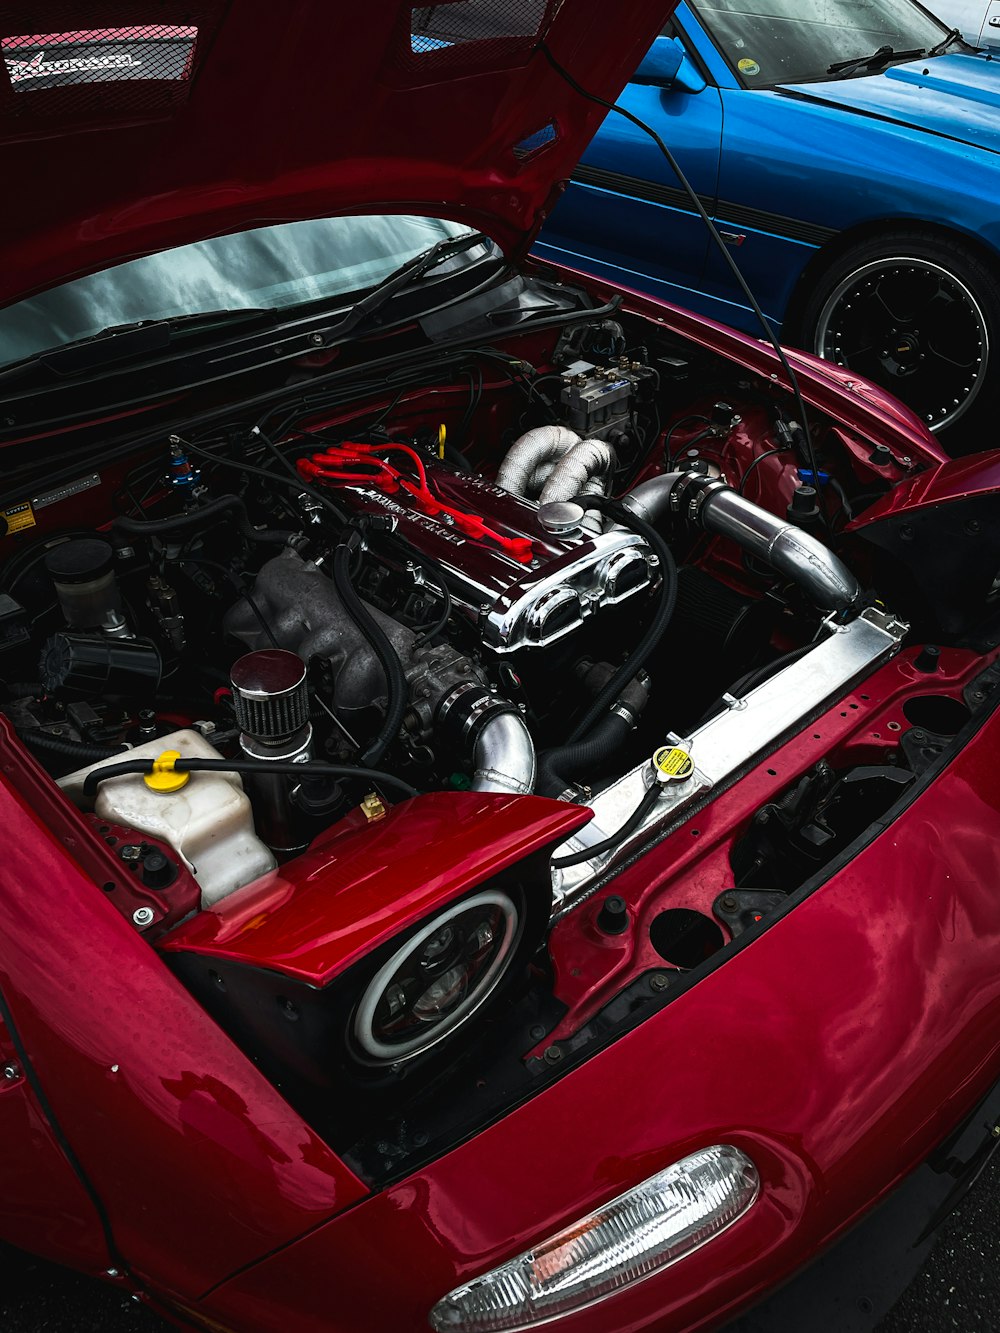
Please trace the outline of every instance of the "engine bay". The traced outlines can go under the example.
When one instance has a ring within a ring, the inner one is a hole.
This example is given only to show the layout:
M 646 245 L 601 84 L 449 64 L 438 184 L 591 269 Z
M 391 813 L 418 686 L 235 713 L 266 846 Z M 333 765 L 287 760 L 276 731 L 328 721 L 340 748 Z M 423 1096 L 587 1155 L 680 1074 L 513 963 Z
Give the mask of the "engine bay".
M 637 317 L 620 313 L 453 351 L 432 363 L 323 396 L 302 367 L 300 392 L 263 412 L 215 410 L 68 483 L 39 476 L 24 492 L 28 525 L 8 506 L 0 603 L 0 654 L 5 724 L 85 822 L 104 893 L 244 1049 L 370 1179 L 386 1179 L 497 1111 L 495 1081 L 513 1101 L 645 1013 L 698 965 L 746 939 L 907 792 L 992 689 L 994 573 L 1000 562 L 970 512 L 948 511 L 963 594 L 956 598 L 923 574 L 930 534 L 914 544 L 892 504 L 893 492 L 940 465 L 934 454 L 902 456 L 811 408 L 808 422 L 779 384 Z M 349 1083 L 351 1112 L 329 1092 Z

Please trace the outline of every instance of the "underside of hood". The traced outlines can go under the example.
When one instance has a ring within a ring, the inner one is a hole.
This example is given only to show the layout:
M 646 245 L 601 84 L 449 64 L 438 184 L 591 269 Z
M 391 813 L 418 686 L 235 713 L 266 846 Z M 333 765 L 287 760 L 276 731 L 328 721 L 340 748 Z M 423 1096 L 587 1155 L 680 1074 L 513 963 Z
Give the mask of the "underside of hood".
M 509 253 L 528 243 L 605 113 L 573 91 L 547 60 L 542 43 L 583 87 L 609 100 L 616 96 L 674 6 L 671 0 L 632 0 L 620 17 L 601 0 L 452 0 L 420 7 L 394 0 L 365 4 L 325 0 L 145 0 L 0 0 L 0 167 L 7 197 L 1 228 L 0 304 L 137 255 L 248 227 L 333 213 L 406 212 L 454 218 L 489 234 Z
M 983 54 L 955 54 L 896 65 L 875 76 L 804 84 L 785 89 L 798 96 L 866 114 L 993 152 L 1000 152 L 1000 65 Z

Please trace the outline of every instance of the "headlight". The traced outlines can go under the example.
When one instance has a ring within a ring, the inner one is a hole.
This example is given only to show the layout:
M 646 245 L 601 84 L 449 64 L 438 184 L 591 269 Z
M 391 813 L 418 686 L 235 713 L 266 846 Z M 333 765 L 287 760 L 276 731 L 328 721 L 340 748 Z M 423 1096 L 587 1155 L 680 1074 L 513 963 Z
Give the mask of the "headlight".
M 436 1305 L 430 1315 L 431 1326 L 440 1333 L 494 1333 L 525 1328 L 577 1310 L 667 1267 L 723 1231 L 749 1209 L 759 1192 L 759 1176 L 753 1163 L 742 1151 L 728 1144 L 706 1148 L 675 1164 L 526 1253 L 451 1292 Z
M 423 1053 L 468 1020 L 499 984 L 514 957 L 521 930 L 520 913 L 511 898 L 497 889 L 476 894 L 443 912 L 405 942 L 380 969 L 365 990 L 358 1005 L 353 1024 L 354 1038 L 364 1058 L 374 1063 L 393 1064 Z

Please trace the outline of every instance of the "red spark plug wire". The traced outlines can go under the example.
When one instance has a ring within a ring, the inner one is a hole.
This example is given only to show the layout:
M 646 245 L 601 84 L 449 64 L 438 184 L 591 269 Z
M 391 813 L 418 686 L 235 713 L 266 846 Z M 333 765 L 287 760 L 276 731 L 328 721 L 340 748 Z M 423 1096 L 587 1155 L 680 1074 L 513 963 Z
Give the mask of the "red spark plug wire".
M 299 459 L 297 466 L 302 475 L 310 480 L 351 485 L 369 485 L 388 494 L 402 488 L 415 499 L 420 510 L 432 517 L 447 515 L 464 535 L 479 540 L 488 540 L 496 544 L 520 563 L 529 563 L 532 557 L 532 544 L 528 538 L 509 537 L 488 526 L 480 516 L 452 506 L 435 496 L 431 489 L 423 459 L 415 449 L 403 444 L 370 445 L 348 442 L 331 447 L 309 459 Z M 416 469 L 418 480 L 412 480 L 391 464 L 375 455 L 388 451 L 402 452 L 408 457 Z M 374 467 L 371 473 L 350 472 L 350 466 L 359 464 Z

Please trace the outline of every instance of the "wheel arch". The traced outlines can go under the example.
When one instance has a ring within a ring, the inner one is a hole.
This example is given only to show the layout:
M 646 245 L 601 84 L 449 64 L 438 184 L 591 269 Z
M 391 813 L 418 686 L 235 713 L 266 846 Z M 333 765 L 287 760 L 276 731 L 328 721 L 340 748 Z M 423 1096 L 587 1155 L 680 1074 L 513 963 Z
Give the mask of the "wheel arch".
M 985 242 L 979 234 L 962 228 L 909 217 L 888 216 L 853 226 L 837 234 L 813 254 L 800 274 L 789 302 L 784 321 L 784 338 L 796 345 L 795 340 L 801 333 L 802 316 L 814 286 L 823 274 L 856 244 L 873 239 L 887 232 L 909 232 L 915 236 L 928 237 L 936 240 L 961 244 L 1000 279 L 1000 254 Z

